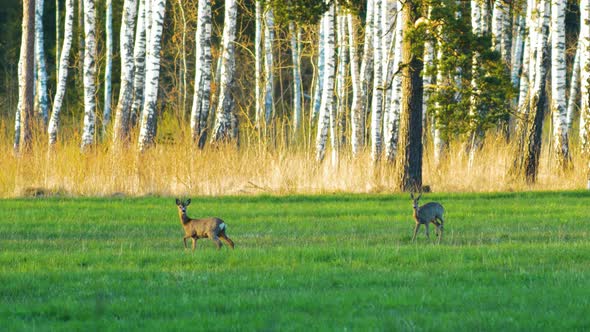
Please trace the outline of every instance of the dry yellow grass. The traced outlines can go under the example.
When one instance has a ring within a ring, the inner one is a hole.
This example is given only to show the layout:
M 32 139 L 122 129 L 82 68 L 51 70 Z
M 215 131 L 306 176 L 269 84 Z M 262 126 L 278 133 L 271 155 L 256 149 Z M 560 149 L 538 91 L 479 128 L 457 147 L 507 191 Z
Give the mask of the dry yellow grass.
M 393 166 L 384 162 L 373 164 L 367 151 L 355 159 L 351 157 L 348 146 L 342 152 L 338 163 L 333 163 L 328 152 L 326 161 L 319 165 L 315 160 L 313 151 L 302 147 L 288 147 L 281 141 L 272 148 L 250 141 L 238 148 L 231 146 L 214 147 L 208 146 L 203 150 L 192 148 L 187 134 L 178 121 L 162 121 L 161 137 L 169 137 L 166 132 L 175 132 L 172 140 L 157 145 L 146 153 L 140 154 L 133 145 L 124 152 L 112 152 L 108 143 L 100 144 L 90 151 L 81 154 L 77 135 L 71 132 L 65 142 L 59 142 L 53 151 L 49 152 L 43 135 L 34 143 L 33 154 L 17 157 L 12 153 L 12 134 L 5 128 L 0 150 L 0 198 L 41 194 L 53 194 L 96 196 L 122 195 L 229 195 L 271 193 L 276 194 L 341 192 L 364 193 L 395 191 Z M 474 166 L 469 169 L 463 146 L 451 145 L 445 161 L 438 168 L 434 165 L 430 148 L 425 149 L 423 181 L 436 192 L 473 192 L 583 189 L 586 185 L 585 162 L 574 153 L 572 171 L 558 172 L 552 167 L 547 144 L 543 149 L 537 184 L 528 185 L 507 175 L 515 153 L 501 138 L 487 138 L 482 150 L 478 153 Z

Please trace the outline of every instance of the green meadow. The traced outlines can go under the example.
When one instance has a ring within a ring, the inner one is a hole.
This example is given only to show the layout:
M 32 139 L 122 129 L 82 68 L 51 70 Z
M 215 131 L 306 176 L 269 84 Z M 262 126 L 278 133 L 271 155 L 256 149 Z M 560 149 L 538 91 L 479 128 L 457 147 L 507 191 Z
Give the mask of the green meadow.
M 225 220 L 236 247 L 232 252 L 226 245 L 218 252 L 211 240 L 199 239 L 196 252 L 183 249 L 182 231 L 173 197 L 119 198 L 74 198 L 12 199 L 0 200 L 0 331 L 134 330 L 345 331 L 425 331 L 590 330 L 590 192 L 560 192 L 477 194 L 425 194 L 421 202 L 438 201 L 447 209 L 443 243 L 436 246 L 433 226 L 429 241 L 422 230 L 416 242 L 410 242 L 414 225 L 409 195 L 358 195 L 193 197 L 187 213 L 192 217 L 218 216 Z

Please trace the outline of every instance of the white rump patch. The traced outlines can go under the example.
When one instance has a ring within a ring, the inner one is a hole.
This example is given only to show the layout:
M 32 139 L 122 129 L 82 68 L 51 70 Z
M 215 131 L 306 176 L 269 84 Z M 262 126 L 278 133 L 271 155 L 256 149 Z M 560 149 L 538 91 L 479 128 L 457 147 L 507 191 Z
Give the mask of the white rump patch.
M 221 223 L 219 226 L 220 231 L 222 231 L 226 229 L 226 227 L 225 223 Z

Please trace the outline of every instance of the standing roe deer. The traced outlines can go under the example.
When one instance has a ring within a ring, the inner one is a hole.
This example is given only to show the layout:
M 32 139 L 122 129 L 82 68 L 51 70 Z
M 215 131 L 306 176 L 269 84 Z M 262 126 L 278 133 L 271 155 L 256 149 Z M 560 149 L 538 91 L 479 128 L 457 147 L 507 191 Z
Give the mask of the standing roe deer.
M 200 238 L 209 238 L 216 244 L 218 251 L 222 246 L 220 239 L 227 243 L 233 250 L 234 246 L 234 242 L 226 235 L 226 229 L 227 227 L 224 221 L 215 217 L 200 219 L 193 219 L 187 216 L 186 210 L 192 199 L 189 199 L 185 202 L 180 201 L 177 197 L 176 202 L 181 223 L 185 232 L 185 236 L 183 237 L 184 247 L 187 248 L 186 239 L 191 238 L 192 240 L 192 249 L 196 249 L 196 241 Z
M 429 239 L 429 225 L 431 222 L 437 226 L 435 231 L 438 237 L 438 244 L 441 241 L 443 233 L 443 225 L 444 221 L 443 219 L 444 209 L 442 205 L 436 202 L 430 202 L 425 204 L 421 206 L 418 206 L 418 202 L 422 195 L 421 192 L 418 197 L 414 197 L 413 193 L 411 193 L 411 198 L 413 201 L 413 216 L 416 222 L 413 235 L 412 241 L 416 240 L 415 239 L 420 225 L 424 223 L 426 230 L 426 235 Z M 437 219 L 441 221 L 439 223 Z

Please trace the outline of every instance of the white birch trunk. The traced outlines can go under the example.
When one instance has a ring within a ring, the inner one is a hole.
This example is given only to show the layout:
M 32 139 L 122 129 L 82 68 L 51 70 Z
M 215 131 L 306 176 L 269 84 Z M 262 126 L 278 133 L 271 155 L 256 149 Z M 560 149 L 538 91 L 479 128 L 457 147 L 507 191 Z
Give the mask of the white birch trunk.
M 323 86 L 323 82 L 325 74 L 325 50 L 322 48 L 325 43 L 325 34 L 326 34 L 324 26 L 325 26 L 325 14 L 320 20 L 318 45 L 320 45 L 318 48 L 318 62 L 317 66 L 318 70 L 317 75 L 311 112 L 311 117 L 312 121 L 316 119 L 319 113 L 321 105 L 322 100 Z
M 126 140 L 128 131 L 129 112 L 133 101 L 133 87 L 134 63 L 133 50 L 136 13 L 137 4 L 136 0 L 125 0 L 123 10 L 120 35 L 121 69 L 121 84 L 115 116 L 115 121 L 113 131 L 113 142 L 116 146 L 121 140 Z
M 21 114 L 23 107 L 23 102 L 22 98 L 25 81 L 23 77 L 23 70 L 24 58 L 27 56 L 24 53 L 26 45 L 25 44 L 25 38 L 21 37 L 21 41 L 19 61 L 17 65 L 18 87 L 18 95 L 19 97 L 15 114 L 15 131 L 13 145 L 13 149 L 15 153 L 18 153 L 20 149 L 21 121 Z
M 401 114 L 402 82 L 402 77 L 400 69 L 400 65 L 402 60 L 402 45 L 404 36 L 403 32 L 404 22 L 404 17 L 401 9 L 397 13 L 394 40 L 394 47 L 395 51 L 392 65 L 392 71 L 398 74 L 393 77 L 391 81 L 392 90 L 390 114 L 386 128 L 389 132 L 389 133 L 385 142 L 385 153 L 388 162 L 393 162 L 396 157 L 398 149 L 399 127 L 399 123 Z M 403 8 L 402 2 L 398 0 L 397 7 L 399 8 Z
M 358 136 L 359 141 L 359 145 L 361 148 L 365 146 L 366 116 L 370 106 L 369 91 L 371 85 L 373 69 L 373 28 L 374 24 L 373 20 L 374 14 L 374 2 L 377 0 L 367 0 L 366 20 L 363 53 L 360 68 L 360 93 L 359 95 L 361 108 L 359 111 L 359 124 L 360 132 Z
M 150 28 L 146 30 L 147 36 L 146 52 L 145 85 L 143 109 L 141 118 L 139 140 L 138 145 L 140 151 L 145 151 L 150 145 L 154 143 L 156 132 L 157 110 L 157 98 L 160 68 L 160 57 L 161 45 L 160 45 L 163 29 L 163 25 L 165 13 L 166 0 L 151 0 L 154 1 L 150 4 L 151 12 L 151 23 L 146 18 L 146 22 Z M 151 1 L 146 0 L 146 6 Z
M 97 54 L 96 43 L 96 19 L 95 4 L 94 0 L 84 0 L 84 25 L 85 39 L 84 62 L 84 122 L 83 127 L 81 149 L 85 149 L 94 143 L 94 139 L 96 122 L 96 58 Z
M 398 0 L 382 0 L 381 17 L 381 26 L 382 36 L 381 40 L 382 62 L 382 72 L 381 77 L 383 85 L 382 109 L 383 125 L 383 138 L 386 143 L 388 135 L 391 133 L 390 127 L 388 131 L 387 126 L 389 122 L 388 119 L 390 116 L 392 88 L 390 84 L 393 73 L 392 66 L 394 54 L 396 50 L 393 47 L 392 43 L 395 32 L 396 2 Z
M 295 22 L 289 22 L 289 27 L 293 68 L 293 137 L 297 137 L 301 129 L 302 107 L 302 87 L 300 70 L 301 66 L 300 56 L 299 54 L 301 35 L 301 28 L 295 26 Z
M 211 67 L 212 63 L 211 46 L 211 4 L 210 0 L 199 0 L 196 37 L 196 65 L 194 86 L 195 86 L 191 115 L 191 123 L 192 137 L 193 141 L 198 142 L 199 148 L 203 148 L 206 140 L 207 131 L 207 122 L 210 104 L 211 84 Z
M 581 18 L 581 25 L 579 41 L 580 55 L 581 90 L 580 126 L 579 131 L 582 152 L 587 158 L 590 154 L 590 24 L 586 22 L 590 22 L 590 0 L 581 0 L 580 4 Z M 589 187 L 590 185 L 590 177 L 589 179 Z
M 60 50 L 59 46 L 60 42 L 60 17 L 59 4 L 59 0 L 56 0 L 55 22 L 56 30 L 56 81 L 59 77 L 59 72 Z
M 493 2 L 492 19 L 492 49 L 500 53 L 502 48 L 501 41 L 503 37 L 503 24 L 505 12 L 503 0 L 497 0 Z
M 341 145 L 345 144 L 345 124 L 346 126 L 345 110 L 347 106 L 345 79 L 346 71 L 347 53 L 348 49 L 347 42 L 345 17 L 342 13 L 342 7 L 337 8 L 338 14 L 336 18 L 337 40 L 337 61 L 335 106 L 334 104 L 332 108 L 330 126 L 330 133 L 332 152 L 332 164 L 336 166 L 339 156 L 339 152 Z
M 35 62 L 37 81 L 36 80 L 35 106 L 37 115 L 42 121 L 44 125 L 47 125 L 48 117 L 49 100 L 48 93 L 47 82 L 48 78 L 47 74 L 44 47 L 44 35 L 43 22 L 44 0 L 35 0 Z
M 351 119 L 351 146 L 353 156 L 357 156 L 362 148 L 363 125 L 364 127 L 363 117 L 361 113 L 362 109 L 360 94 L 361 87 L 359 67 L 359 60 L 357 48 L 357 33 L 358 19 L 350 13 L 347 16 L 349 43 L 349 54 L 352 90 Z
M 371 116 L 371 136 L 372 140 L 371 149 L 371 157 L 374 162 L 378 161 L 381 157 L 382 143 L 382 117 L 383 103 L 382 56 L 382 46 L 381 42 L 382 34 L 381 16 L 382 0 L 375 0 L 374 7 L 374 28 L 373 32 L 374 60 L 373 94 L 371 104 L 372 111 Z
M 424 60 L 423 83 L 423 104 L 422 108 L 423 112 L 422 118 L 423 128 L 423 137 L 428 136 L 428 124 L 434 131 L 434 122 L 427 124 L 428 112 L 428 106 L 433 87 L 434 79 L 431 73 L 434 66 L 434 59 L 435 55 L 434 42 L 436 38 L 432 36 L 432 32 L 428 29 L 424 47 Z M 432 11 L 432 4 L 428 8 L 427 18 L 430 20 Z
M 325 154 L 328 129 L 330 122 L 330 115 L 332 111 L 334 98 L 334 90 L 335 62 L 335 40 L 334 17 L 334 4 L 331 4 L 322 21 L 324 33 L 324 43 L 321 47 L 324 51 L 324 58 L 325 62 L 324 75 L 322 94 L 318 120 L 318 126 L 316 140 L 316 160 L 320 162 L 324 160 Z
M 262 128 L 261 123 L 263 115 L 262 98 L 262 77 L 263 59 L 262 42 L 263 44 L 262 35 L 262 12 L 263 12 L 261 0 L 255 0 L 255 82 L 255 124 L 257 128 Z
M 579 99 L 580 89 L 580 57 L 581 49 L 579 41 L 578 46 L 575 54 L 570 83 L 569 95 L 567 107 L 567 121 L 568 131 L 571 131 L 575 109 Z
M 556 154 L 555 157 L 559 168 L 566 167 L 569 159 L 568 131 L 567 122 L 566 97 L 566 81 L 565 26 L 566 2 L 561 0 L 552 0 L 551 5 L 551 88 L 553 120 L 553 129 L 554 145 Z
M 133 103 L 131 109 L 129 122 L 130 122 L 129 126 L 134 126 L 137 121 L 137 117 L 141 114 L 144 100 L 145 78 L 146 34 L 146 8 L 145 4 L 146 0 L 139 0 L 139 7 L 137 15 L 137 23 L 134 48 L 134 66 Z
M 111 116 L 112 88 L 112 65 L 113 43 L 112 0 L 106 0 L 106 52 L 104 84 L 104 99 L 103 122 L 103 134 L 105 134 L 109 125 Z M 131 39 L 133 36 L 131 33 Z
M 265 108 L 265 124 L 268 126 L 274 114 L 274 106 L 273 89 L 274 85 L 273 60 L 273 49 L 272 49 L 274 42 L 274 17 L 272 9 L 268 9 L 265 15 L 264 45 L 265 57 L 265 96 L 264 100 Z
M 483 35 L 487 29 L 487 16 L 487 4 L 481 4 L 476 0 L 471 0 L 471 9 L 472 33 L 477 36 Z M 473 52 L 472 67 L 472 78 L 471 83 L 472 93 L 470 109 L 470 116 L 475 119 L 479 117 L 480 110 L 473 95 L 479 95 L 479 89 L 477 81 L 479 67 L 479 60 L 480 54 L 476 52 Z M 471 168 L 473 164 L 476 152 L 479 148 L 483 139 L 483 134 L 478 125 L 479 120 L 475 120 L 471 133 L 469 145 L 469 168 Z
M 222 141 L 235 138 L 233 131 L 237 128 L 232 127 L 232 119 L 235 103 L 232 92 L 235 76 L 235 47 L 237 19 L 237 5 L 236 0 L 225 0 L 225 12 L 222 47 L 223 46 L 222 58 L 220 72 L 219 97 L 215 117 L 215 123 L 212 136 L 212 140 L 217 141 Z
M 518 88 L 520 83 L 519 80 L 519 74 L 521 70 L 523 60 L 523 56 L 524 42 L 526 29 L 524 16 L 520 15 L 517 20 L 517 24 L 518 24 L 516 29 L 517 33 L 514 48 L 514 54 L 512 55 L 511 76 L 511 81 L 514 87 Z M 515 104 L 518 104 L 518 100 L 517 100 Z
M 48 141 L 50 146 L 54 145 L 57 139 L 57 135 L 59 126 L 59 116 L 62 106 L 66 88 L 66 84 L 68 72 L 70 52 L 72 44 L 74 15 L 74 5 L 73 0 L 66 0 L 65 5 L 65 14 L 64 35 L 59 64 L 59 73 L 56 91 L 53 101 L 52 111 L 48 127 Z

